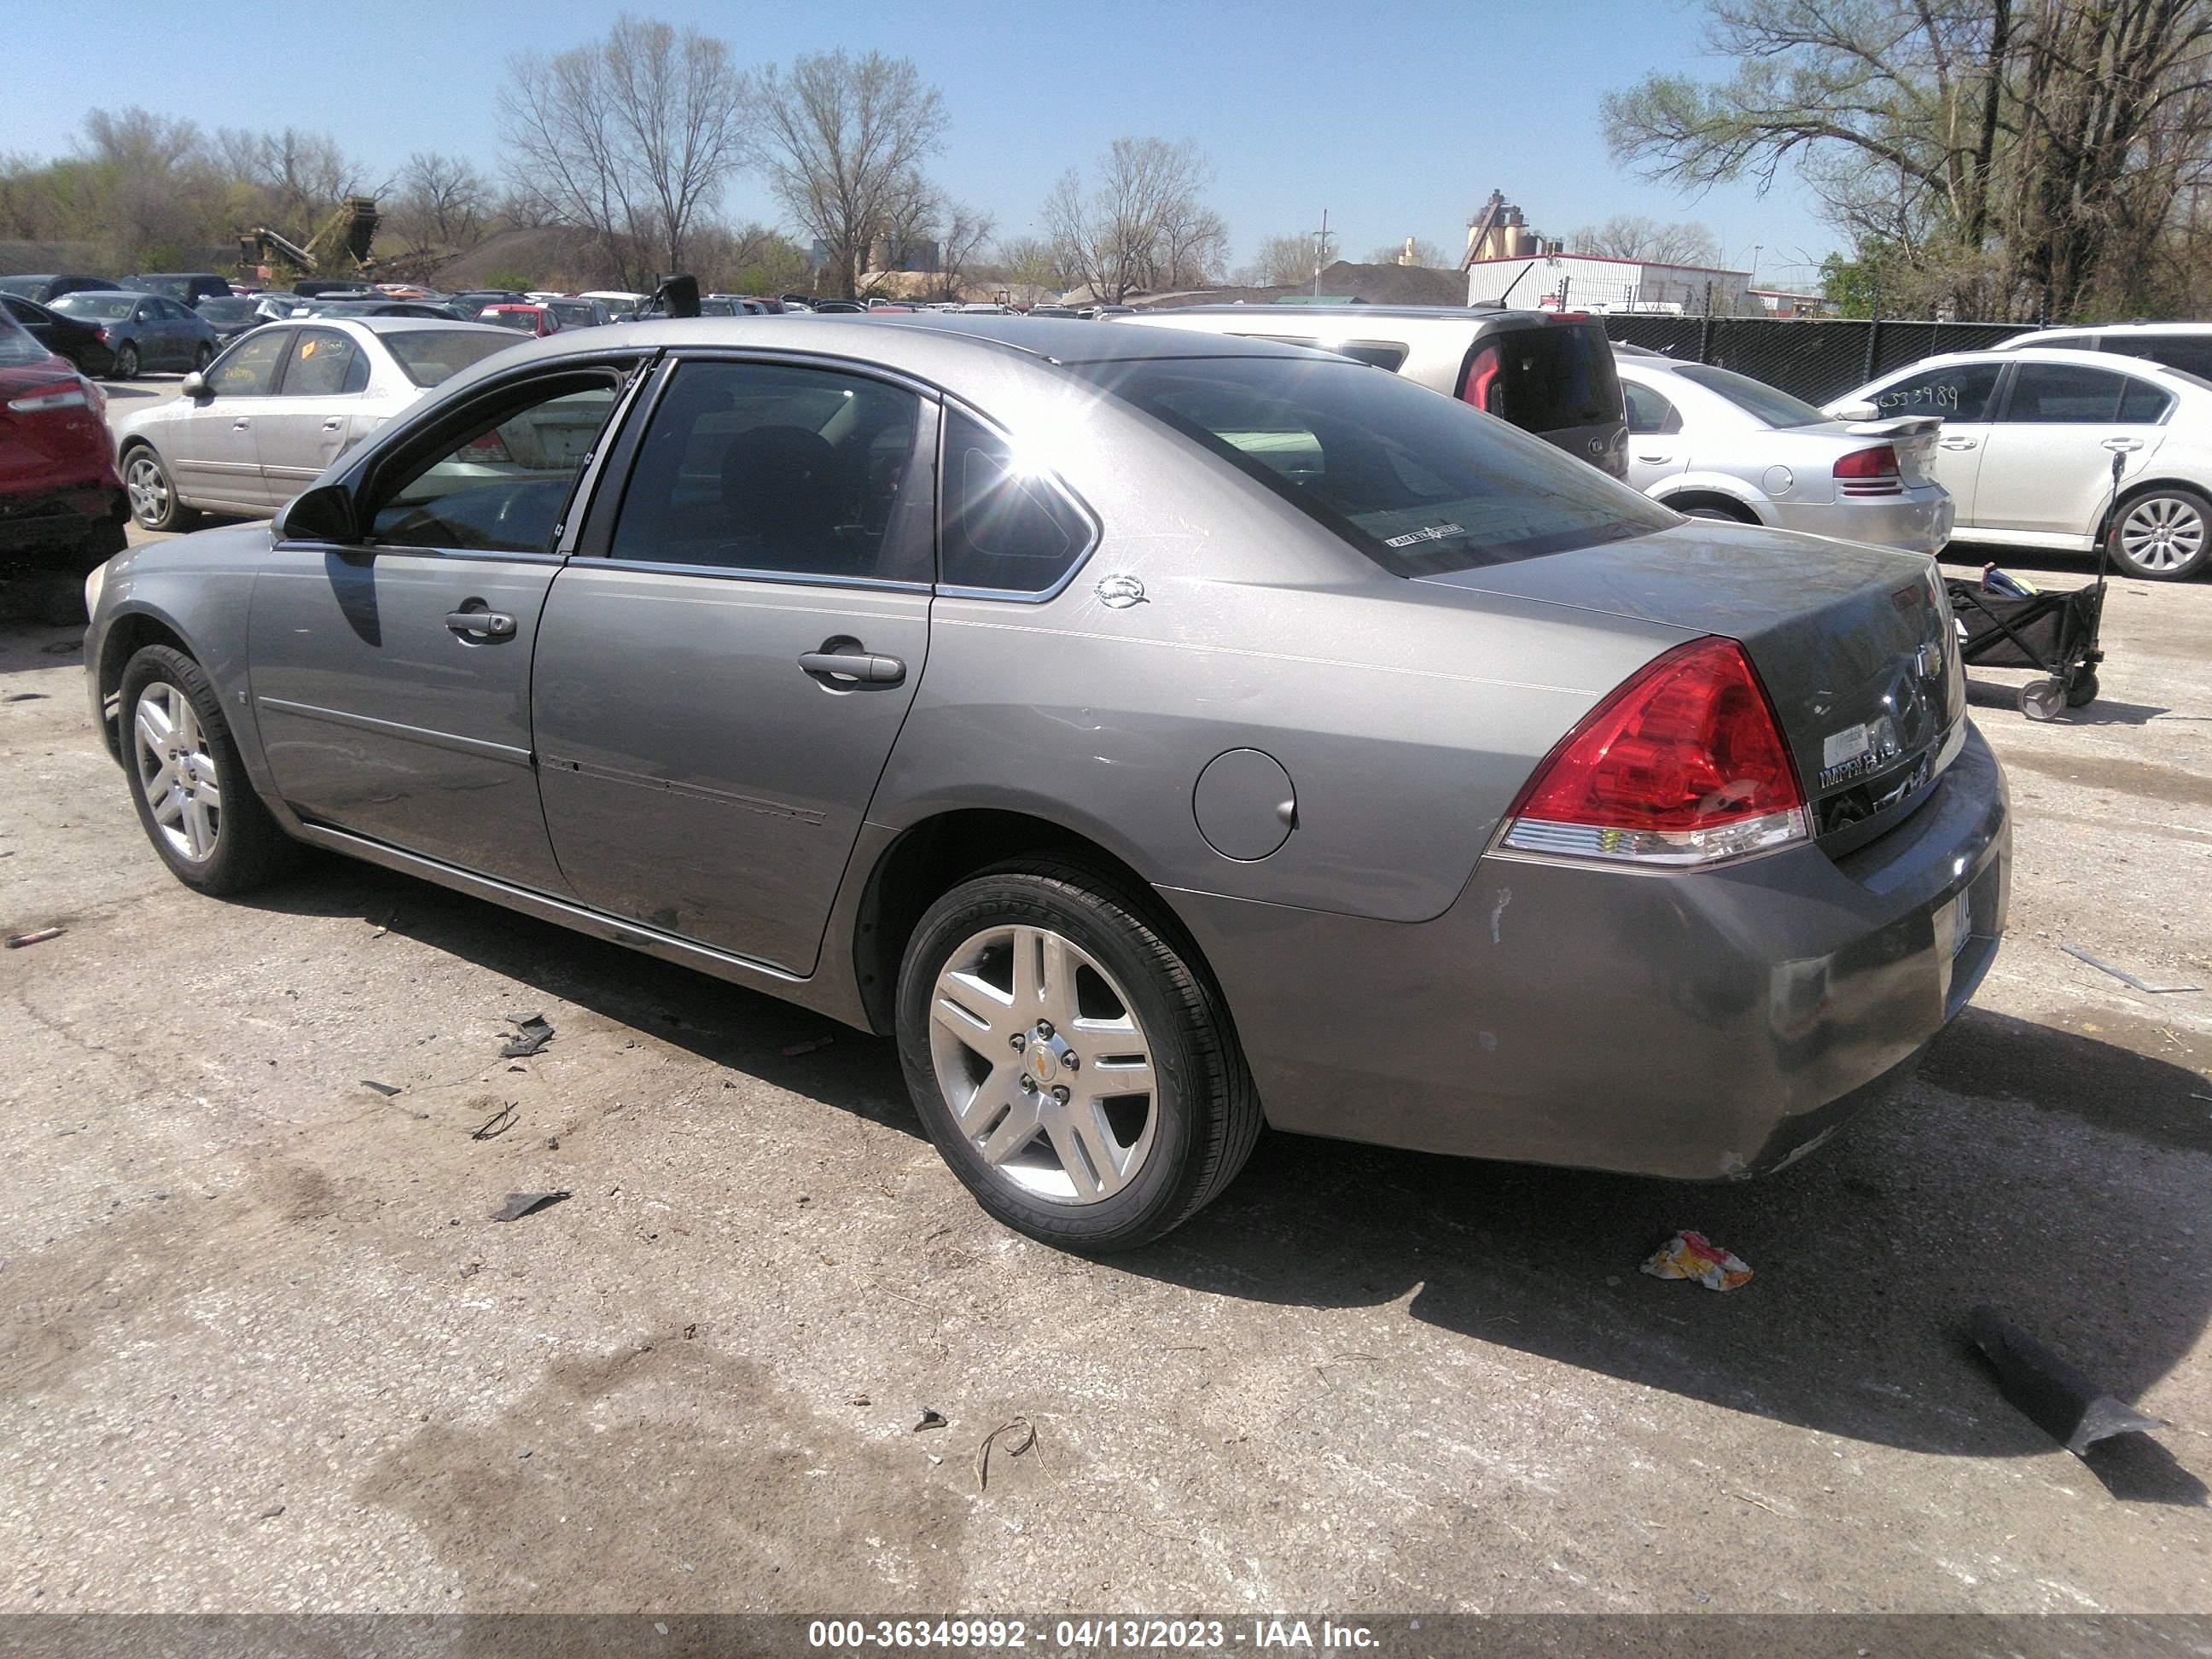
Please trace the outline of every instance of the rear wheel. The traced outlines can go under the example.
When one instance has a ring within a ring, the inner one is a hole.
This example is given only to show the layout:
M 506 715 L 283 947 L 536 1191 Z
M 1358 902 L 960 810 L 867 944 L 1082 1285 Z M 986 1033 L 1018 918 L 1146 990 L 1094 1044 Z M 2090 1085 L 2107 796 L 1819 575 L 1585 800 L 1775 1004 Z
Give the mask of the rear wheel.
M 138 378 L 141 366 L 140 354 L 135 343 L 126 342 L 116 349 L 112 378 L 126 380 Z
M 198 514 L 183 504 L 161 457 L 149 446 L 141 444 L 128 451 L 124 464 L 124 480 L 132 516 L 143 527 L 157 532 L 180 532 L 191 529 Z
M 151 844 L 180 881 L 205 893 L 222 895 L 247 890 L 279 873 L 291 863 L 295 848 L 252 789 L 211 683 L 194 659 L 169 646 L 149 646 L 137 652 L 125 666 L 120 684 L 122 744 L 137 815 Z
M 1105 873 L 1065 863 L 1012 864 L 968 881 L 945 895 L 921 919 L 901 966 L 897 1025 L 902 1060 L 920 1116 L 940 1154 L 986 1211 L 1011 1228 L 1058 1248 L 1102 1252 L 1144 1245 L 1187 1220 L 1222 1190 L 1247 1159 L 1261 1123 L 1256 1092 L 1211 984 L 1153 916 L 1149 902 Z
M 2114 563 L 2129 574 L 2153 580 L 2183 580 L 2203 572 L 2212 550 L 2212 504 L 2197 492 L 2176 487 L 2161 487 L 2136 496 L 2123 505 L 2109 532 L 2109 548 Z

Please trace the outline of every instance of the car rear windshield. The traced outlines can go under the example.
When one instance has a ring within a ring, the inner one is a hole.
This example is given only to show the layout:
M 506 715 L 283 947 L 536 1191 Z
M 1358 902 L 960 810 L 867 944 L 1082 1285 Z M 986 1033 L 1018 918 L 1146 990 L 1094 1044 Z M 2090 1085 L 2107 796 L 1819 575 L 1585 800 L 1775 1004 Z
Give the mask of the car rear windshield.
M 131 317 L 138 301 L 138 295 L 90 291 L 81 291 L 61 296 L 52 302 L 50 308 L 74 317 L 106 322 L 125 320 Z
M 1168 358 L 1087 365 L 1076 371 L 1231 463 L 1400 576 L 1415 577 L 1474 568 L 1650 534 L 1677 521 L 1666 509 L 1563 452 L 1401 379 L 1351 362 L 1305 359 Z
M 1730 370 L 1702 365 L 1684 365 L 1674 371 L 1680 378 L 1711 391 L 1772 428 L 1800 427 L 1825 423 L 1828 418 L 1821 410 L 1774 387 Z
M 423 388 L 435 386 L 447 378 L 497 352 L 508 349 L 514 343 L 496 334 L 457 330 L 410 330 L 383 334 L 380 337 L 412 382 Z
M 1470 368 L 1494 366 L 1488 400 L 1479 404 L 1528 431 L 1545 433 L 1622 421 L 1623 402 L 1610 343 L 1601 325 L 1584 323 L 1553 324 L 1505 329 L 1480 337 L 1470 357 Z

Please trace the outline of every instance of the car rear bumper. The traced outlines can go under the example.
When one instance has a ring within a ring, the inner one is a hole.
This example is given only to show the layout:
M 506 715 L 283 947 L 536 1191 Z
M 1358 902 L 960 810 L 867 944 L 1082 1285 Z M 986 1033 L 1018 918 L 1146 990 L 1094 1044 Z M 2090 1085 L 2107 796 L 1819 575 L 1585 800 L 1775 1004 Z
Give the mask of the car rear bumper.
M 1941 486 L 1929 485 L 1909 489 L 1897 496 L 1840 500 L 1823 504 L 1771 502 L 1768 514 L 1776 527 L 1931 555 L 1940 554 L 1951 538 L 1955 513 L 1954 499 Z
M 128 519 L 127 496 L 112 476 L 106 481 L 80 484 L 27 495 L 0 495 L 0 553 L 16 554 L 36 552 L 97 553 L 104 558 L 122 545 L 117 532 Z
M 1963 1006 L 1994 959 L 2008 905 L 2011 825 L 2002 769 L 1977 732 L 1922 807 L 1885 836 L 1838 860 L 1809 844 L 1703 872 L 1643 872 L 1499 855 L 1485 858 L 1454 908 L 1432 923 L 1393 924 L 1177 891 L 1170 895 L 1218 975 L 1273 1126 L 1287 1130 L 1445 1152 L 1692 1179 L 1742 1177 L 1789 1163 L 1854 1111 L 1895 1090 L 1926 1045 Z M 1969 896 L 1967 935 L 1954 951 L 1960 895 Z

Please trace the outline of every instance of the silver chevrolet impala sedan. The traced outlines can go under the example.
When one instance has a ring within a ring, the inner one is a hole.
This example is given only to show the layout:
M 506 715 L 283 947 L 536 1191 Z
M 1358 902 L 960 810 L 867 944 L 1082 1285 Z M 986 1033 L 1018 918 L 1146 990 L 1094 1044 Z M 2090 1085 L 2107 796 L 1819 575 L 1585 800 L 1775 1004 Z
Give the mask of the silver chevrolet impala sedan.
M 1502 422 L 1358 362 L 1279 344 L 1052 320 L 908 317 L 667 321 L 557 336 L 467 369 L 367 440 L 268 524 L 216 530 L 119 555 L 90 580 L 89 696 L 155 851 L 186 884 L 225 895 L 270 878 L 302 842 L 376 862 L 895 1036 L 922 1123 L 988 1212 L 1036 1239 L 1091 1251 L 1139 1245 L 1193 1216 L 1234 1177 L 1262 1127 L 1441 1152 L 1692 1178 L 1741 1176 L 1788 1163 L 1899 1079 L 1987 971 L 2007 915 L 2010 820 L 1999 766 L 1970 723 L 1944 592 L 1927 557 L 1680 516 Z

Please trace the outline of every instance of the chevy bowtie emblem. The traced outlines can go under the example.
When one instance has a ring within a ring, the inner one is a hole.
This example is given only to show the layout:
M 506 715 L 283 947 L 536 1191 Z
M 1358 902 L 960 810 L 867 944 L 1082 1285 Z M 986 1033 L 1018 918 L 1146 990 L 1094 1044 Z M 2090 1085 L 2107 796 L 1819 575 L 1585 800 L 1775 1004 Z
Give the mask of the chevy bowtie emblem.
M 1109 608 L 1121 609 L 1146 602 L 1146 590 L 1140 580 L 1128 574 L 1106 576 L 1097 584 L 1094 591 L 1099 601 Z

